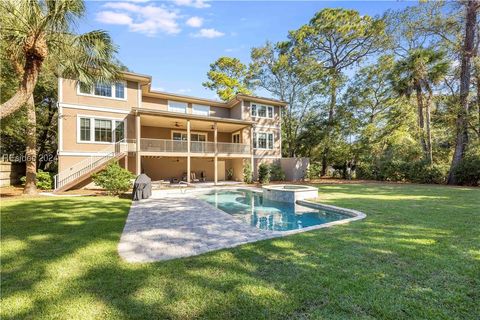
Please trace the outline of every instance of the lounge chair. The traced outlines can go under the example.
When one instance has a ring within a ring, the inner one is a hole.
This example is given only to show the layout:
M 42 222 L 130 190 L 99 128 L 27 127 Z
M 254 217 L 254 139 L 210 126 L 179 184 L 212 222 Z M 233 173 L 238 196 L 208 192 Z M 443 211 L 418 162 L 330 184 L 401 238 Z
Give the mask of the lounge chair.
M 200 182 L 200 180 L 196 178 L 196 176 L 195 172 L 191 172 L 191 182 Z
M 200 180 L 201 182 L 205 182 L 206 180 L 206 173 L 203 171 L 201 171 L 200 174 Z

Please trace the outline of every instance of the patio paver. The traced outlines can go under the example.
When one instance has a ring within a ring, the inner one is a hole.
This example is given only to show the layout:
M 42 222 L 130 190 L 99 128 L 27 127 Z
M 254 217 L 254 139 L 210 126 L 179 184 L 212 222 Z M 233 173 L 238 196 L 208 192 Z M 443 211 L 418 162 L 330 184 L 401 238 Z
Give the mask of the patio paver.
M 279 236 L 278 232 L 262 230 L 237 222 L 228 214 L 200 200 L 186 196 L 181 198 L 173 197 L 153 198 L 136 202 L 132 204 L 118 248 L 120 256 L 128 262 L 150 262 L 190 256 L 224 248 L 228 248 L 247 243 Z

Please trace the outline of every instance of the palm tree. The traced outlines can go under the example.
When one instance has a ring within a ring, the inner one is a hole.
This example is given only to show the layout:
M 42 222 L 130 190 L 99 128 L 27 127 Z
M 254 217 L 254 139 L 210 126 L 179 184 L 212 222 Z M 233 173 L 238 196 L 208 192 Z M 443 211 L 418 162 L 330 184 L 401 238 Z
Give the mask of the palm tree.
M 115 57 L 116 49 L 109 35 L 105 31 L 97 30 L 82 34 L 77 34 L 74 29 L 77 20 L 85 14 L 85 6 L 83 0 L 1 0 L 0 5 L 0 17 L 2 21 L 2 35 L 0 43 L 0 51 L 15 69 L 19 80 L 19 87 L 15 94 L 0 107 L 0 119 L 6 117 L 26 105 L 29 129 L 27 133 L 27 148 L 26 152 L 27 168 L 26 181 L 24 193 L 32 194 L 36 193 L 36 146 L 35 135 L 36 129 L 33 93 L 43 65 L 47 64 L 56 66 L 57 76 L 74 77 L 88 84 L 98 81 L 110 82 L 118 76 L 118 68 Z
M 405 96 L 409 99 L 413 93 L 415 93 L 417 104 L 418 125 L 420 140 L 426 159 L 430 164 L 433 163 L 431 128 L 431 107 L 433 95 L 432 87 L 440 82 L 448 72 L 449 64 L 445 59 L 445 53 L 429 49 L 420 48 L 422 49 L 415 49 L 410 51 L 407 57 L 397 62 L 396 63 L 390 76 L 395 91 L 401 96 Z

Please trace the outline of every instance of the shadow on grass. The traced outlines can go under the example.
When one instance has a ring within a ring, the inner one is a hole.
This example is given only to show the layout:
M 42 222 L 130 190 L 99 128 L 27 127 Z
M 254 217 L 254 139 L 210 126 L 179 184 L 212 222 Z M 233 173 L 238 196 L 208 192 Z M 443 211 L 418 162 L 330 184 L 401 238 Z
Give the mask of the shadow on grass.
M 369 217 L 365 221 L 242 246 L 190 258 L 147 264 L 127 264 L 119 259 L 116 249 L 129 207 L 129 201 L 110 198 L 62 199 L 12 203 L 2 210 L 2 300 L 11 310 L 7 317 L 46 317 L 83 318 L 96 317 L 148 319 L 231 318 L 239 319 L 334 318 L 474 318 L 479 314 L 479 299 L 478 258 L 469 252 L 480 251 L 479 226 L 471 221 L 478 218 L 475 194 L 442 190 L 435 199 L 435 192 L 424 188 L 420 191 L 399 189 L 387 190 L 360 186 L 342 185 L 340 189 L 321 186 L 320 191 L 340 193 L 341 197 L 324 199 L 330 203 L 367 211 Z M 395 199 L 395 192 L 401 195 L 424 196 L 416 208 L 407 198 Z M 365 194 L 374 195 L 380 192 L 392 197 L 384 201 L 354 196 Z M 22 309 L 13 301 L 22 295 L 30 302 Z M 454 208 L 459 201 L 462 208 Z

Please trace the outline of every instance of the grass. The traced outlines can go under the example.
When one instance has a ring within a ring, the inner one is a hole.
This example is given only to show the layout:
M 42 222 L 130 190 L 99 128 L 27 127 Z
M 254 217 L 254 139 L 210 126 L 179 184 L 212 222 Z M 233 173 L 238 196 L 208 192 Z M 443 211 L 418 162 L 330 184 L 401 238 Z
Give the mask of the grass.
M 129 200 L 101 197 L 26 199 L 2 201 L 2 235 L 1 318 L 70 319 L 117 318 L 148 319 L 188 319 L 192 318 L 251 319 L 480 319 L 480 189 L 429 186 L 368 184 L 364 185 L 320 185 L 320 202 L 362 210 L 368 214 L 367 219 L 350 224 L 247 245 L 189 258 L 149 264 L 128 264 L 119 259 L 116 248 L 130 205 Z

